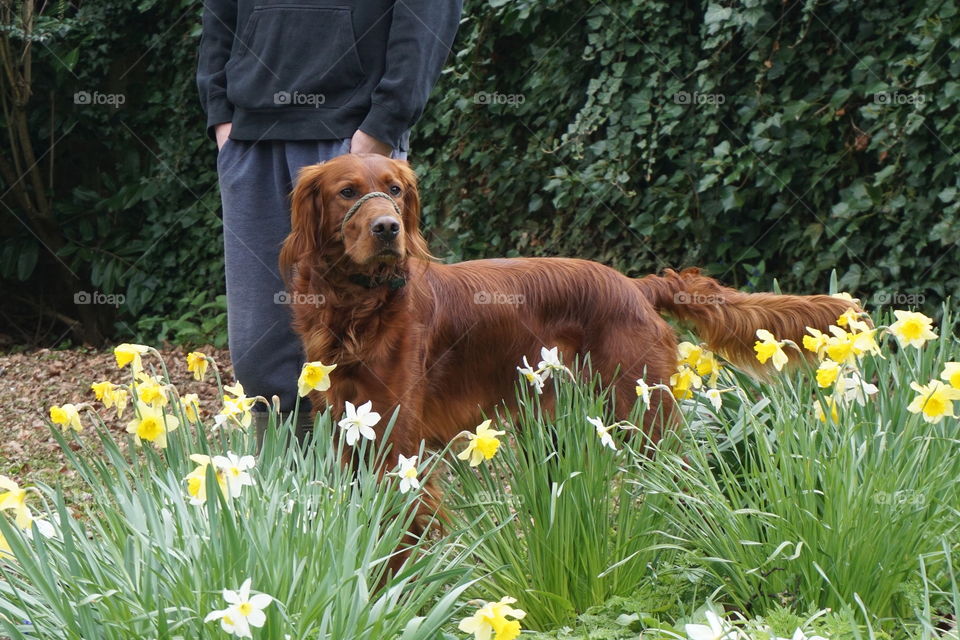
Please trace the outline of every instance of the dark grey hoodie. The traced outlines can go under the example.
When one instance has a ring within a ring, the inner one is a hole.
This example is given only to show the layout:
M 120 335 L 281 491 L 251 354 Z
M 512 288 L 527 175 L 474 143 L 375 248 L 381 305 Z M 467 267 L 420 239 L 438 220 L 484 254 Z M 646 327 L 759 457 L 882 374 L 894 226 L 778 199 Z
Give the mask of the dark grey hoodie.
M 231 137 L 240 140 L 320 140 L 349 138 L 358 129 L 396 148 L 401 147 L 401 137 L 419 118 L 452 44 L 459 22 L 462 0 L 205 0 L 197 80 L 211 138 L 214 125 L 232 121 Z

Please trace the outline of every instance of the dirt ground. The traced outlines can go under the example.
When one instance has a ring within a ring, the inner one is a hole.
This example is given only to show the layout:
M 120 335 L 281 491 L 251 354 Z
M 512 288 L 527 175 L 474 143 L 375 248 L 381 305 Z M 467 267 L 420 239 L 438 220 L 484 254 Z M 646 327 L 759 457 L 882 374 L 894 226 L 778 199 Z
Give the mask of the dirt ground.
M 105 410 L 89 388 L 92 383 L 107 380 L 117 384 L 130 382 L 130 368 L 118 369 L 112 351 L 40 349 L 21 353 L 0 354 L 0 474 L 11 477 L 22 485 L 39 481 L 52 485 L 60 482 L 69 491 L 75 478 L 71 469 L 67 467 L 59 446 L 51 435 L 48 424 L 50 405 L 88 402 L 98 409 L 107 426 L 121 438 L 132 415 L 129 405 L 123 419 L 117 419 L 113 409 Z M 160 350 L 172 379 L 180 394 L 198 393 L 202 413 L 209 418 L 220 410 L 215 378 L 208 372 L 205 381 L 196 381 L 186 368 L 185 349 Z M 213 357 L 218 364 L 225 385 L 234 381 L 227 350 L 197 349 Z M 94 416 L 83 411 L 84 433 L 93 434 Z M 157 366 L 156 357 L 144 356 L 145 367 Z

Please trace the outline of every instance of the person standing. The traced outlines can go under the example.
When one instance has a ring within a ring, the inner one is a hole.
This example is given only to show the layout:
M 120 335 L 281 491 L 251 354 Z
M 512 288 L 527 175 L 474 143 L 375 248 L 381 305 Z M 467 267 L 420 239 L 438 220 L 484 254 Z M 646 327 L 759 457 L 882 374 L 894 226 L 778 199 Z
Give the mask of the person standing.
M 236 376 L 248 396 L 279 396 L 281 412 L 293 411 L 297 396 L 297 380 L 303 361 L 302 345 L 290 327 L 289 298 L 277 265 L 280 246 L 290 230 L 289 194 L 300 168 L 347 153 L 374 153 L 406 159 L 410 129 L 423 112 L 430 92 L 451 49 L 460 19 L 462 0 L 299 0 L 295 3 L 275 0 L 204 0 L 197 82 L 209 134 L 218 145 L 217 165 L 223 210 L 229 348 Z M 266 413 L 255 416 L 262 431 Z M 301 406 L 301 415 L 309 415 L 309 407 Z

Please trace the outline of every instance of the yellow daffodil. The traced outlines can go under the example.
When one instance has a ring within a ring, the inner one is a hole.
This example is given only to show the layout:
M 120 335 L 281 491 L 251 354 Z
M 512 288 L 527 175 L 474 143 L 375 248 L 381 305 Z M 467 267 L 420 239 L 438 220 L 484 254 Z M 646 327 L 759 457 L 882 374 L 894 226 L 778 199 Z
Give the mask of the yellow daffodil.
M 471 467 L 479 465 L 483 460 L 489 460 L 493 458 L 501 444 L 497 437 L 505 434 L 505 432 L 491 429 L 492 420 L 488 419 L 477 426 L 475 432 L 468 434 L 469 442 L 467 448 L 456 456 L 462 460 L 468 460 Z
M 875 337 L 876 329 L 867 329 L 850 335 L 849 339 L 851 343 L 852 349 L 857 356 L 861 356 L 868 353 L 872 353 L 877 355 L 881 354 L 880 348 Z
M 700 346 L 687 342 L 681 342 L 678 346 L 678 368 L 686 365 L 695 371 L 698 376 L 711 378 L 707 384 L 714 385 L 719 374 L 721 367 L 714 353 Z
M 179 427 L 179 422 L 174 416 L 166 415 L 162 408 L 142 402 L 137 402 L 137 409 L 138 417 L 128 423 L 127 432 L 135 436 L 136 443 L 140 445 L 142 441 L 152 442 L 156 447 L 161 449 L 167 447 L 167 434 L 173 431 Z
M 695 368 L 697 374 L 702 377 L 707 378 L 707 384 L 710 386 L 715 386 L 721 369 L 721 365 L 713 352 L 705 351 L 704 352 Z
M 758 329 L 756 333 L 758 339 L 755 343 L 754 348 L 758 362 L 765 364 L 769 359 L 777 371 L 781 371 L 788 361 L 788 358 L 782 347 L 782 342 L 776 340 L 772 333 L 764 329 Z
M 183 395 L 180 399 L 184 414 L 188 421 L 196 423 L 199 422 L 199 400 L 198 395 L 194 393 Z
M 325 391 L 329 389 L 331 385 L 330 374 L 337 366 L 336 364 L 330 365 L 325 365 L 319 361 L 304 363 L 298 382 L 298 392 L 301 397 L 307 395 L 311 390 L 321 391 Z
M 65 431 L 71 428 L 78 432 L 82 431 L 82 426 L 79 411 L 79 407 L 73 404 L 68 403 L 60 406 L 52 406 L 49 411 L 50 418 L 53 423 L 61 426 L 62 430 Z
M 32 518 L 29 509 L 26 504 L 27 490 L 20 488 L 16 482 L 4 475 L 0 475 L 0 506 L 0 510 L 9 510 L 13 512 L 17 526 L 23 529 L 29 528 Z
M 121 418 L 129 400 L 129 393 L 126 389 L 118 388 L 111 393 L 111 401 L 116 410 L 118 418 Z
M 921 313 L 899 310 L 895 310 L 894 314 L 897 319 L 888 329 L 897 339 L 902 347 L 911 346 L 918 349 L 922 348 L 925 343 L 938 337 L 931 329 L 932 319 Z
M 241 383 L 237 382 L 233 386 L 225 385 L 223 390 L 233 396 L 224 396 L 222 410 L 215 418 L 215 423 L 218 427 L 230 422 L 247 430 L 252 422 L 251 410 L 256 402 L 256 398 L 247 398 Z
M 129 398 L 129 393 L 124 389 L 108 381 L 102 381 L 91 385 L 91 388 L 95 394 L 97 400 L 103 402 L 105 408 L 116 407 L 117 416 L 121 418 Z
M 944 380 L 946 380 L 954 389 L 960 389 L 960 362 L 947 362 L 940 376 Z
M 839 422 L 838 406 L 835 398 L 831 396 L 824 399 L 825 403 L 829 409 L 831 418 L 833 422 Z M 822 422 L 826 422 L 827 420 L 826 414 L 822 403 L 816 400 L 814 403 L 817 419 Z
M 824 350 L 828 358 L 839 364 L 856 364 L 856 354 L 854 347 L 854 343 L 852 339 L 852 335 L 837 326 L 830 326 L 829 329 L 833 335 L 827 338 L 826 345 Z
M 205 354 L 201 352 L 189 352 L 186 357 L 188 371 L 191 372 L 196 380 L 202 381 L 207 371 L 209 363 Z
M 910 387 L 918 393 L 907 408 L 912 413 L 920 413 L 925 421 L 932 424 L 937 424 L 945 417 L 955 417 L 953 404 L 953 400 L 960 400 L 960 390 L 949 386 L 938 380 L 933 380 L 927 385 L 921 385 L 916 382 L 911 382 Z
M 23 531 L 25 537 L 30 541 L 33 535 L 32 526 L 36 525 L 38 531 L 44 538 L 49 538 L 55 535 L 56 531 L 55 527 L 50 521 L 40 518 L 35 518 L 27 512 L 27 518 L 24 520 L 17 520 L 17 527 Z M 0 533 L 0 560 L 6 559 L 15 560 L 12 549 L 8 541 L 2 533 Z
M 859 303 L 859 299 L 855 298 L 848 292 L 839 292 L 831 294 L 830 293 L 830 297 L 855 303 Z
M 138 400 L 156 407 L 162 407 L 167 405 L 168 399 L 164 383 L 156 377 L 141 372 L 136 376 L 137 380 L 134 385 Z
M 695 369 L 704 353 L 703 348 L 687 341 L 685 341 L 678 344 L 677 348 L 678 352 L 678 366 L 684 364 Z
M 123 368 L 131 363 L 134 373 L 142 372 L 142 361 L 141 356 L 149 351 L 150 348 L 144 345 L 125 343 L 115 346 L 114 353 L 118 367 Z
M 474 634 L 474 640 L 513 640 L 520 635 L 521 626 L 519 621 L 525 617 L 525 612 L 510 606 L 517 600 L 510 597 L 504 597 L 497 603 L 487 603 L 471 616 L 461 620 L 458 626 L 459 630 L 467 633 Z M 510 621 L 506 618 L 511 617 L 515 619 Z
M 184 478 L 187 483 L 187 492 L 190 498 L 190 503 L 194 505 L 201 505 L 205 503 L 207 499 L 206 474 L 207 467 L 213 463 L 210 457 L 202 454 L 193 454 L 189 456 L 191 461 L 197 463 L 197 467 Z M 228 496 L 227 483 L 224 471 L 214 466 L 215 477 L 218 485 L 224 496 Z
M 112 394 L 116 386 L 109 380 L 91 384 L 91 389 L 95 394 L 96 399 L 103 402 L 106 407 L 109 408 L 112 401 Z
M 815 353 L 822 359 L 824 355 L 824 351 L 828 341 L 829 336 L 818 330 L 811 327 L 805 327 L 808 334 L 804 336 L 802 341 L 804 348 Z
M 826 360 L 821 363 L 816 372 L 816 378 L 818 385 L 822 388 L 830 387 L 837 379 L 841 369 L 838 363 L 831 360 Z
M 859 313 L 851 307 L 837 319 L 837 325 L 841 327 L 849 327 L 850 330 L 854 332 L 861 332 L 868 331 L 870 328 L 869 324 L 860 318 L 865 314 Z
M 694 389 L 700 389 L 702 386 L 702 380 L 693 369 L 686 365 L 682 365 L 675 374 L 672 375 L 669 382 L 675 397 L 680 400 L 692 397 Z

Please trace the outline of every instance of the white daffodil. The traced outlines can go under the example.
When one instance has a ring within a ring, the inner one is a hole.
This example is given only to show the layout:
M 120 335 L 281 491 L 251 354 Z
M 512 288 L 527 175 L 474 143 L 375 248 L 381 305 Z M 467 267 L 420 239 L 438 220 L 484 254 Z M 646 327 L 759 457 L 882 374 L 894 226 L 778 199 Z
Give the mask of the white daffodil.
M 643 378 L 637 379 L 635 388 L 637 396 L 640 398 L 645 408 L 649 409 L 651 405 L 651 391 L 653 387 L 649 387 Z
M 241 495 L 243 486 L 251 486 L 255 483 L 247 471 L 255 467 L 255 459 L 251 456 L 239 456 L 229 451 L 226 456 L 214 456 L 212 461 L 218 471 L 222 472 L 227 491 L 229 497 L 237 497 Z
M 399 457 L 399 466 L 398 471 L 394 473 L 400 479 L 399 486 L 400 492 L 404 494 L 411 490 L 417 490 L 421 487 L 418 478 L 418 471 L 416 466 L 417 456 L 413 456 L 408 458 L 401 454 Z
M 722 403 L 721 390 L 715 388 L 711 389 L 708 389 L 704 394 L 707 399 L 711 404 L 715 411 L 719 411 L 722 407 Z
M 617 450 L 615 443 L 609 433 L 614 425 L 604 426 L 600 417 L 591 417 L 587 416 L 586 419 L 595 427 L 597 435 L 600 438 L 602 446 L 606 446 L 615 451 Z
M 529 363 L 526 356 L 524 356 L 522 361 L 523 367 L 516 367 L 519 372 L 535 390 L 537 394 L 541 394 L 547 377 L 539 371 L 533 369 Z
M 861 406 L 866 406 L 868 397 L 878 393 L 878 388 L 874 385 L 865 381 L 858 371 L 854 371 L 848 376 L 838 378 L 835 384 L 836 391 L 841 394 L 847 402 L 855 402 Z
M 223 590 L 223 598 L 230 606 L 222 610 L 217 610 L 208 614 L 204 620 L 205 623 L 215 620 L 219 620 L 224 631 L 237 637 L 244 638 L 252 638 L 251 627 L 263 627 L 266 617 L 263 610 L 272 603 L 273 598 L 266 594 L 250 594 L 251 579 L 248 578 L 241 586 L 239 591 Z
M 776 637 L 775 640 L 827 640 L 819 635 L 808 636 L 798 627 L 793 634 L 792 638 L 782 638 Z
M 559 374 L 564 373 L 573 377 L 572 373 L 567 367 L 562 364 L 559 354 L 559 347 L 554 347 L 550 349 L 541 347 L 541 360 L 538 365 L 538 370 L 544 380 L 548 379 L 553 372 Z
M 376 432 L 371 428 L 380 421 L 381 417 L 379 413 L 372 411 L 372 401 L 368 401 L 357 408 L 348 400 L 345 404 L 345 417 L 338 422 L 339 427 L 345 430 L 346 443 L 350 446 L 354 446 L 361 436 L 373 441 L 376 437 Z
M 711 610 L 707 610 L 705 613 L 708 625 L 698 624 L 685 624 L 685 632 L 690 640 L 733 640 L 738 637 L 737 631 L 728 623 Z

